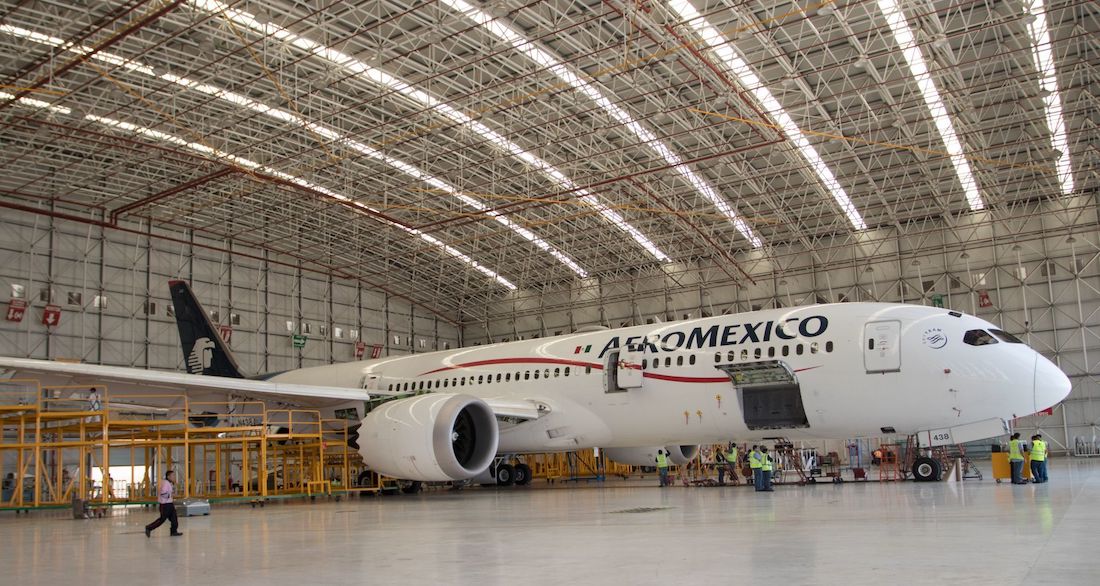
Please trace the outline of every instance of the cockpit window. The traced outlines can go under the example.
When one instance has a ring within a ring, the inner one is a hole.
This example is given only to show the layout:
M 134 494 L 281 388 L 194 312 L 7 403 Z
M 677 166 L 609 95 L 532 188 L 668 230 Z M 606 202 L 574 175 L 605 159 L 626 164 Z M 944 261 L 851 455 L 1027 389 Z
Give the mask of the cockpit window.
M 969 345 L 978 346 L 993 344 L 998 343 L 996 339 L 989 333 L 983 330 L 969 330 L 964 335 L 964 343 Z
M 1009 343 L 1018 343 L 1022 344 L 1024 342 L 1014 335 L 999 329 L 990 329 L 989 331 L 996 337 L 1002 341 Z

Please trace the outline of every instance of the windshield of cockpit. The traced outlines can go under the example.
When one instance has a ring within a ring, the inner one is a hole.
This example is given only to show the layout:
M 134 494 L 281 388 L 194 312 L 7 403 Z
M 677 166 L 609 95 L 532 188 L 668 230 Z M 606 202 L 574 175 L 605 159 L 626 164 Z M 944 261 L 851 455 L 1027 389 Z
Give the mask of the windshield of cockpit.
M 1002 330 L 992 328 L 988 330 L 977 329 L 968 331 L 964 334 L 963 343 L 974 346 L 981 346 L 995 344 L 1000 341 L 1008 343 L 1019 344 L 1025 343 L 1015 336 Z

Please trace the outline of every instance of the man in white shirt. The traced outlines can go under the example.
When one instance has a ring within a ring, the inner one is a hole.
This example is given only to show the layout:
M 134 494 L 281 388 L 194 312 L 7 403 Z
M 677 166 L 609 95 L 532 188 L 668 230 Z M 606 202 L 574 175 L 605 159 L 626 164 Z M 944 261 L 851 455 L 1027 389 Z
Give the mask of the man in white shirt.
M 163 524 L 166 520 L 170 522 L 170 536 L 181 536 L 183 533 L 178 531 L 178 520 L 176 511 L 173 502 L 173 496 L 175 477 L 174 471 L 169 470 L 166 474 L 164 479 L 159 483 L 158 492 L 158 498 L 160 517 L 153 523 L 145 527 L 145 533 L 147 537 L 151 537 L 151 532 Z

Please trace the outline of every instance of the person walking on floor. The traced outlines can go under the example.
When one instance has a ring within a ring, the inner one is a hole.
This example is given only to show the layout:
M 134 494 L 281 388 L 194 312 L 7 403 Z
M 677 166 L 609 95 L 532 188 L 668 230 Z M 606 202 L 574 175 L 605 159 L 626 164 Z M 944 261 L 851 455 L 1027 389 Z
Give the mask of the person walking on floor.
M 1047 464 L 1046 460 L 1048 451 L 1046 442 L 1042 438 L 1041 434 L 1032 435 L 1031 459 L 1030 464 L 1032 481 L 1036 483 L 1042 483 L 1047 482 Z
M 1012 434 L 1009 444 L 1009 454 L 1008 458 L 1011 471 L 1011 480 L 1013 484 L 1026 484 L 1022 476 L 1024 460 L 1020 438 L 1020 433 L 1017 432 Z
M 165 474 L 165 478 L 159 483 L 158 494 L 158 500 L 160 516 L 157 520 L 145 527 L 145 533 L 147 537 L 151 537 L 151 532 L 163 524 L 166 520 L 170 522 L 170 536 L 181 536 L 182 532 L 178 531 L 178 519 L 173 501 L 173 497 L 175 478 L 175 472 L 170 470 Z
M 660 448 L 657 453 L 656 460 L 659 477 L 659 486 L 664 487 L 669 485 L 668 470 L 669 464 L 667 455 Z
M 749 457 L 749 462 L 753 477 L 753 483 L 756 491 L 763 491 L 762 461 L 762 453 L 761 453 L 758 445 L 753 445 Z

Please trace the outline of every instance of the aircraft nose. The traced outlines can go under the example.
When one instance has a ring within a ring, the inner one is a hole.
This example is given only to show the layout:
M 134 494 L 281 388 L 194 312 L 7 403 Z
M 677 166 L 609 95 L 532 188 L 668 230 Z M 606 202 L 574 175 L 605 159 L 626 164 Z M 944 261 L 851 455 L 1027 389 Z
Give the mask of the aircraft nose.
M 1035 394 L 1036 410 L 1042 410 L 1056 405 L 1069 395 L 1072 385 L 1070 379 L 1057 365 L 1041 355 L 1037 357 L 1035 371 Z

